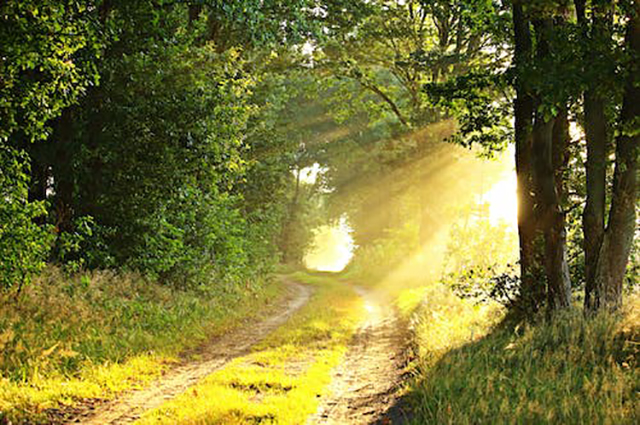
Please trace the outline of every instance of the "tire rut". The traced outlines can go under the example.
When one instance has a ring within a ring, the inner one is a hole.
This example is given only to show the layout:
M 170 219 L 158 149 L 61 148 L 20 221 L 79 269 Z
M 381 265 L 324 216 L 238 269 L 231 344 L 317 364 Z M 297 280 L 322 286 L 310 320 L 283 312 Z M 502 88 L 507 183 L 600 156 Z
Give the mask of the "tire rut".
M 399 391 L 403 378 L 408 342 L 406 327 L 399 319 L 393 308 L 378 300 L 369 292 L 361 288 L 355 288 L 364 299 L 367 316 L 353 340 L 343 363 L 334 369 L 328 395 L 323 398 L 317 411 L 306 423 L 311 424 L 394 424 L 404 422 L 403 412 L 395 407 L 399 400 Z
M 90 425 L 121 424 L 131 423 L 137 419 L 145 412 L 157 407 L 181 394 L 208 375 L 222 367 L 235 358 L 248 354 L 252 346 L 264 339 L 269 333 L 284 323 L 299 309 L 307 303 L 312 292 L 312 288 L 283 279 L 284 284 L 288 287 L 291 294 L 283 304 L 280 312 L 258 323 L 245 325 L 241 328 L 216 338 L 210 341 L 198 350 L 201 355 L 201 359 L 184 363 L 172 369 L 155 382 L 143 389 L 128 392 L 111 401 L 99 405 L 93 410 L 86 411 L 66 423 L 80 423 Z

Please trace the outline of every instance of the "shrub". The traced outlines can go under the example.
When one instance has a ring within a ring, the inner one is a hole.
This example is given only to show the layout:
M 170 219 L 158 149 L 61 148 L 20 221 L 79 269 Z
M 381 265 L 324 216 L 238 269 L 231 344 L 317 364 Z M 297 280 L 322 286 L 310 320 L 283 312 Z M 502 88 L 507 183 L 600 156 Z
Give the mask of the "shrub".
M 47 213 L 43 202 L 28 202 L 29 168 L 28 160 L 23 153 L 5 146 L 0 146 L 0 289 L 8 289 L 16 286 L 19 292 L 25 284 L 45 266 L 44 262 L 51 248 L 51 243 L 53 235 L 48 226 L 38 224 L 34 221 Z

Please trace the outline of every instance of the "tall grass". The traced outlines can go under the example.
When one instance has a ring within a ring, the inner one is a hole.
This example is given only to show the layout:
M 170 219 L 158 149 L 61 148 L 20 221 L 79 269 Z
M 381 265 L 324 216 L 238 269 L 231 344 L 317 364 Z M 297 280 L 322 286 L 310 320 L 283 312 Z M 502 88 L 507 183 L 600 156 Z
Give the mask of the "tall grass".
M 429 286 L 408 290 L 401 293 L 396 302 L 401 314 L 409 320 L 418 356 L 423 366 L 432 365 L 447 352 L 462 345 L 482 338 L 503 316 L 504 310 L 498 303 L 492 303 L 478 305 L 467 299 L 461 299 L 453 294 L 450 288 L 442 284 L 433 284 Z
M 420 365 L 410 391 L 416 414 L 415 424 L 432 423 L 466 424 L 475 423 L 554 423 L 571 424 L 600 423 L 611 424 L 640 423 L 638 396 L 640 389 L 640 377 L 637 367 L 637 356 L 640 345 L 640 299 L 637 295 L 628 300 L 624 313 L 615 315 L 604 313 L 588 320 L 578 309 L 561 313 L 551 319 L 545 318 L 515 327 L 503 325 L 491 327 L 493 315 L 474 314 L 468 307 L 458 306 L 446 296 L 426 296 L 414 315 L 416 340 L 420 350 Z M 481 337 L 482 331 L 490 329 L 490 333 Z
M 213 334 L 222 332 L 242 318 L 261 310 L 276 298 L 279 290 L 277 285 L 259 283 L 221 286 L 212 290 L 174 290 L 131 274 L 127 275 L 102 272 L 69 278 L 55 269 L 50 269 L 24 291 L 19 300 L 6 295 L 0 298 L 0 418 L 35 421 L 44 419 L 39 414 L 45 409 L 73 403 L 77 399 L 91 397 L 110 397 L 122 390 L 141 385 L 159 375 L 179 352 L 194 346 Z

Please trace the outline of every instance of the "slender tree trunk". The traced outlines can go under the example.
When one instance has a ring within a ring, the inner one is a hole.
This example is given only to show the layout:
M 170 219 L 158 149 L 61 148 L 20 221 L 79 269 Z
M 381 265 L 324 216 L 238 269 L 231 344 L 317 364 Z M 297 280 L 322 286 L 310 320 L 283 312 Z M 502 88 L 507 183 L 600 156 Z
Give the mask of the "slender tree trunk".
M 283 233 L 283 258 L 285 263 L 294 263 L 298 261 L 301 253 L 296 252 L 298 247 L 293 243 L 294 232 L 298 217 L 299 211 L 300 183 L 300 179 L 301 169 L 297 166 L 295 176 L 296 178 L 294 192 L 289 207 L 287 220 L 284 226 Z
M 73 108 L 66 108 L 58 119 L 54 134 L 55 151 L 52 169 L 54 179 L 55 195 L 56 225 L 58 232 L 67 232 L 72 230 L 73 211 L 72 207 L 74 187 L 73 176 L 71 169 L 70 146 L 73 135 Z
M 570 140 L 568 108 L 565 106 L 560 109 L 555 119 L 552 136 L 553 140 L 552 153 L 552 163 L 554 171 L 555 187 L 559 202 L 562 206 L 567 200 L 566 197 L 565 188 L 567 165 L 569 161 L 569 153 L 568 149 Z
M 637 123 L 640 118 L 640 88 L 637 81 L 640 74 L 638 59 L 640 55 L 640 4 L 636 3 L 629 21 L 625 43 L 635 60 L 629 73 L 624 95 L 621 116 L 622 133 L 616 138 L 616 156 L 611 208 L 608 222 L 595 266 L 592 293 L 587 308 L 593 311 L 602 308 L 616 310 L 622 303 L 622 289 L 627 265 L 636 227 L 637 182 L 638 178 L 638 156 L 640 152 L 640 136 L 637 130 Z
M 523 83 L 522 79 L 518 76 L 516 83 L 516 98 L 514 102 L 514 110 L 515 122 L 514 126 L 516 149 L 515 156 L 518 191 L 518 224 L 521 276 L 521 301 L 523 309 L 537 311 L 544 299 L 544 289 L 540 264 L 540 249 L 535 245 L 536 225 L 534 210 L 534 190 L 531 164 L 532 156 L 532 131 L 534 107 L 534 99 Z M 514 0 L 513 7 L 513 14 L 515 53 L 515 59 L 518 75 L 522 75 L 528 62 L 532 60 L 532 45 L 530 24 L 523 11 L 522 5 Z
M 555 120 L 543 117 L 541 113 L 537 113 L 533 128 L 533 173 L 535 185 L 536 203 L 535 210 L 538 227 L 536 242 L 544 246 L 544 262 L 545 278 L 547 286 L 547 301 L 550 309 L 556 309 L 565 307 L 569 305 L 570 284 L 568 277 L 568 269 L 566 261 L 566 248 L 564 242 L 564 217 L 560 208 L 558 196 L 556 189 L 555 172 L 552 165 L 553 131 Z
M 606 120 L 604 112 L 604 101 L 595 95 L 594 91 L 590 90 L 584 96 L 585 133 L 587 144 L 586 179 L 586 203 L 583 214 L 583 225 L 585 260 L 585 305 L 591 305 L 595 284 L 595 267 L 603 240 L 605 225 L 606 181 L 606 153 L 607 149 Z
M 553 283 L 548 290 L 547 301 L 552 308 L 562 308 L 570 306 L 571 294 L 571 285 L 568 261 L 565 222 L 565 217 L 562 207 L 565 200 L 565 194 L 564 190 L 566 166 L 568 162 L 569 128 L 568 111 L 565 105 L 560 111 L 554 120 L 552 134 L 552 165 L 554 181 L 553 216 L 553 222 L 550 231 L 551 236 L 546 242 L 547 262 L 551 257 L 552 261 L 547 267 L 547 276 L 553 276 Z
M 585 306 L 590 309 L 594 301 L 595 281 L 595 270 L 603 240 L 605 228 L 606 180 L 607 134 L 607 122 L 605 112 L 605 100 L 597 93 L 595 80 L 584 94 L 584 127 L 587 146 L 586 177 L 586 203 L 583 214 L 583 226 L 585 261 Z M 585 0 L 575 0 L 578 21 L 581 27 L 584 39 L 589 42 L 596 41 L 596 45 L 604 45 L 609 42 L 611 36 L 608 27 L 610 23 L 606 17 L 605 5 L 601 4 L 593 6 L 591 26 L 587 20 L 586 13 Z M 585 62 L 589 67 L 587 59 L 592 53 L 585 54 Z

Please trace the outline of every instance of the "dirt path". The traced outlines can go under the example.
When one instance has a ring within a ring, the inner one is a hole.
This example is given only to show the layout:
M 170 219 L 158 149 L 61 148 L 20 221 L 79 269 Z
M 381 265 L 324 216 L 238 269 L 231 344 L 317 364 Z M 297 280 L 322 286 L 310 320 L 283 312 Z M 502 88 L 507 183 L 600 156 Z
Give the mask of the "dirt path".
M 330 392 L 321 402 L 317 413 L 307 420 L 309 424 L 396 424 L 404 422 L 402 410 L 396 406 L 399 396 L 398 391 L 402 378 L 408 340 L 406 327 L 401 324 L 392 307 L 386 302 L 376 299 L 371 293 L 360 288 L 355 289 L 364 298 L 367 316 L 356 335 L 344 362 L 333 371 Z
M 186 362 L 171 370 L 160 379 L 143 390 L 128 392 L 114 400 L 97 406 L 94 410 L 87 408 L 68 423 L 78 423 L 98 425 L 130 423 L 139 418 L 142 413 L 154 408 L 179 395 L 205 377 L 223 366 L 234 358 L 247 354 L 251 346 L 259 342 L 272 331 L 287 321 L 289 317 L 307 302 L 312 291 L 309 287 L 288 281 L 284 281 L 290 293 L 278 310 L 280 312 L 258 323 L 245 325 L 241 328 L 210 341 L 197 351 L 201 356 L 200 360 Z

